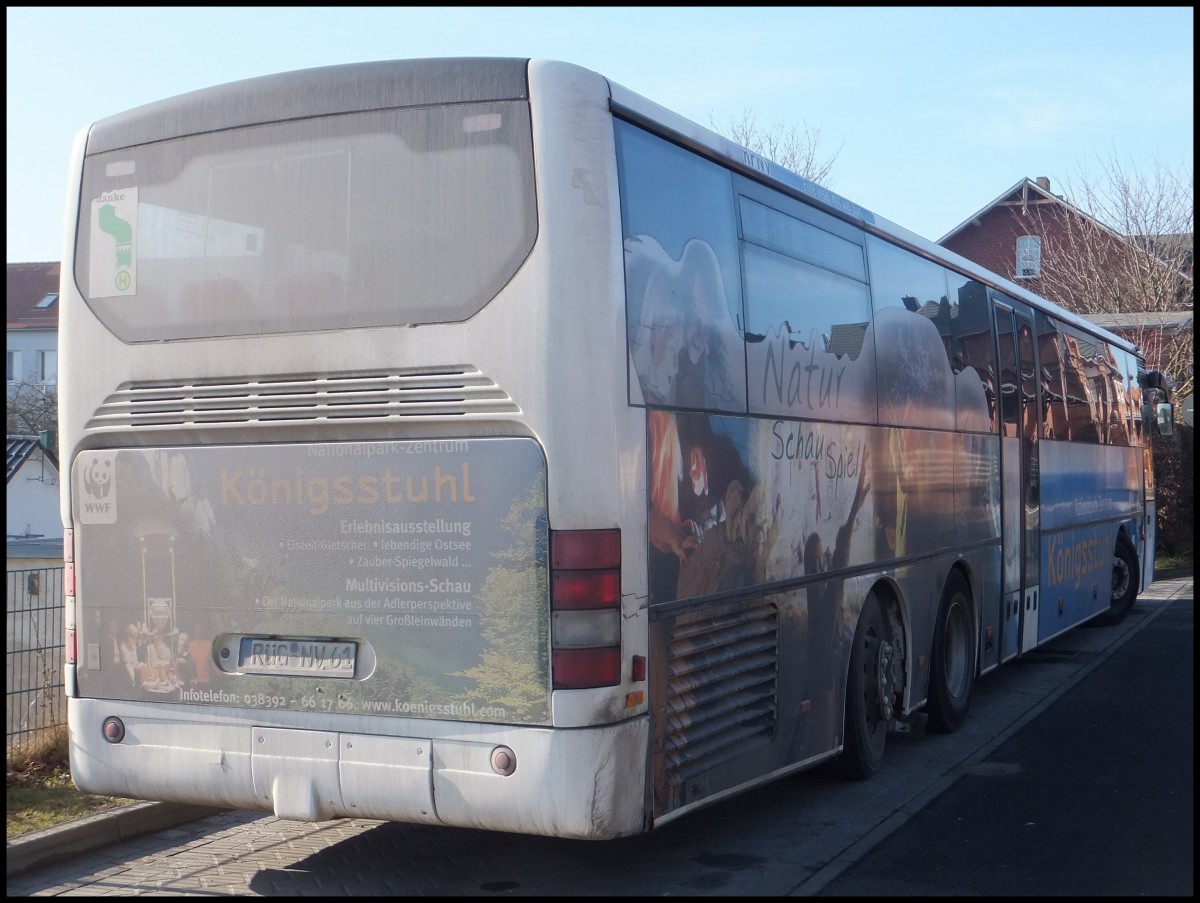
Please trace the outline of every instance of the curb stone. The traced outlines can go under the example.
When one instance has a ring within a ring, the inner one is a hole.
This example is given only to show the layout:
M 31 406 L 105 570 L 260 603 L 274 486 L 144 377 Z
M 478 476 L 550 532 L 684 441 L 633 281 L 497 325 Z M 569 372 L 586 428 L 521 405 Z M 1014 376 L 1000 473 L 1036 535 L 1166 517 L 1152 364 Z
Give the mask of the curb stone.
M 139 802 L 117 807 L 14 838 L 7 841 L 6 857 L 8 877 L 36 867 L 57 857 L 93 851 L 118 842 L 220 813 L 227 810 L 206 806 L 158 802 Z

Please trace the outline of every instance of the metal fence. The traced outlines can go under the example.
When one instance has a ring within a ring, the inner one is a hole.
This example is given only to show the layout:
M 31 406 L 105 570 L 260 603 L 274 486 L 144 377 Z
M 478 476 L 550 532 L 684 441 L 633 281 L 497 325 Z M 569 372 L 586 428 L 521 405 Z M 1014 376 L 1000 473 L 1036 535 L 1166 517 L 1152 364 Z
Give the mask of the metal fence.
M 6 736 L 8 749 L 40 741 L 66 724 L 66 703 L 63 677 L 64 665 L 63 568 L 59 566 L 7 571 L 7 627 Z

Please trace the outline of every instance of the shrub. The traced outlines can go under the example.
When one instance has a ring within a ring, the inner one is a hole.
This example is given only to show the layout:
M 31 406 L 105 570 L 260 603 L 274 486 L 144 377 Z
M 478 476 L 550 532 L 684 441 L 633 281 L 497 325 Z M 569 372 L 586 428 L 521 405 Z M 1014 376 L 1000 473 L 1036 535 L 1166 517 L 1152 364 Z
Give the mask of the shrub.
M 1194 429 L 1186 424 L 1176 423 L 1175 434 L 1170 437 L 1154 437 L 1153 455 L 1157 492 L 1157 555 L 1191 559 L 1194 549 Z

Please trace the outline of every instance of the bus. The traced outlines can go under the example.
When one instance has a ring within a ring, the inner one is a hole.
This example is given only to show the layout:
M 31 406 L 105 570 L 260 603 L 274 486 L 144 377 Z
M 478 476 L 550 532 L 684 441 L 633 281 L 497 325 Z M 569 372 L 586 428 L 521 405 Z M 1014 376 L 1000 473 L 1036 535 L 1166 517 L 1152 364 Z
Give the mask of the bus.
M 889 732 L 961 727 L 977 679 L 1083 622 L 1121 619 L 1153 578 L 1155 529 L 1151 436 L 1171 423 L 1166 383 L 1127 341 L 576 64 L 535 59 L 451 58 L 369 62 L 264 76 L 168 98 L 91 124 L 75 141 L 61 288 L 60 427 L 67 568 L 66 663 L 72 779 L 85 792 L 272 812 L 295 821 L 359 818 L 601 841 L 646 832 L 719 800 L 822 763 L 858 780 L 880 770 Z

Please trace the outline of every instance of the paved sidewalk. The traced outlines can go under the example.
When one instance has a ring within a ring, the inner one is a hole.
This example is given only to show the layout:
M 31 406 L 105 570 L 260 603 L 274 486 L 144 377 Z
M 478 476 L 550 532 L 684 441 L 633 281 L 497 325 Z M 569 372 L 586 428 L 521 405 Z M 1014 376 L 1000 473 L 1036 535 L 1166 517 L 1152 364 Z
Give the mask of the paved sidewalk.
M 139 802 L 107 810 L 39 831 L 29 833 L 7 841 L 7 875 L 12 876 L 59 858 L 103 848 L 112 844 L 219 813 L 225 810 L 210 807 L 164 802 Z

